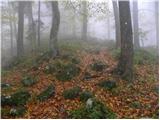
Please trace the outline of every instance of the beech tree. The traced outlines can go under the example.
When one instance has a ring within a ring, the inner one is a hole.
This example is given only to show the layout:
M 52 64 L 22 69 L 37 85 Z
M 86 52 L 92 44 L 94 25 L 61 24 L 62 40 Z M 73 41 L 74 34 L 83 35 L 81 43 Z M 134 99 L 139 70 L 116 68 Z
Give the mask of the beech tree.
M 133 79 L 133 41 L 132 30 L 131 17 L 129 1 L 119 1 L 119 10 L 120 22 L 121 38 L 121 55 L 119 61 L 117 71 L 118 69 L 118 72 L 122 77 L 123 78 L 130 81 Z
M 59 29 L 60 21 L 60 13 L 58 5 L 58 1 L 51 1 L 52 9 L 52 25 L 50 33 L 50 49 L 52 52 L 52 57 L 55 57 L 59 55 L 59 51 L 58 47 L 57 38 Z
M 138 1 L 137 0 L 133 0 L 133 31 L 134 45 L 135 48 L 138 49 L 140 48 L 139 35 L 139 26 L 138 13 Z
M 82 1 L 82 13 L 83 17 L 82 24 L 82 40 L 87 40 L 87 28 L 88 20 L 87 15 L 88 17 L 87 5 L 87 1 Z
M 19 1 L 18 4 L 18 31 L 17 46 L 17 56 L 19 57 L 23 55 L 24 51 L 23 42 L 23 38 L 24 24 L 24 12 L 25 2 L 23 1 Z
M 115 22 L 115 32 L 116 44 L 116 48 L 119 48 L 121 46 L 121 42 L 120 31 L 120 26 L 119 15 L 118 4 L 116 0 L 112 0 L 113 7 Z

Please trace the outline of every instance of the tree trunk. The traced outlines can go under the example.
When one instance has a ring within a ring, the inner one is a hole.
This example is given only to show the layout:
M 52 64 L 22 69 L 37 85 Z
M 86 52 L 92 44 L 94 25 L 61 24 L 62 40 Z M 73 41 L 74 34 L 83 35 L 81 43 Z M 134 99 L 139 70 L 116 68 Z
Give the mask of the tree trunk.
M 131 15 L 130 10 L 129 1 L 119 1 L 119 8 L 120 20 L 121 36 L 121 54 L 120 59 L 118 65 L 118 71 L 121 76 L 122 74 L 122 78 L 128 80 L 128 81 L 132 81 L 133 77 L 133 41 L 132 32 Z
M 32 52 L 35 52 L 36 46 L 36 35 L 35 24 L 33 18 L 32 7 L 32 3 L 30 0 L 27 5 L 28 5 L 27 13 L 28 19 L 28 23 L 29 27 L 28 32 L 28 37 L 31 42 L 32 50 Z
M 38 9 L 38 47 L 40 47 L 40 0 L 39 0 Z
M 112 0 L 113 7 L 115 22 L 115 34 L 116 44 L 116 48 L 120 48 L 121 44 L 121 40 L 120 31 L 120 25 L 119 16 L 119 12 L 118 7 L 117 0 Z
M 82 9 L 83 13 L 82 11 L 83 16 L 83 20 L 82 23 L 83 21 L 82 26 L 82 40 L 87 40 L 87 28 L 88 20 L 87 15 L 88 17 L 87 5 L 87 1 L 82 1 Z
M 24 12 L 25 2 L 23 1 L 19 1 L 18 4 L 19 4 L 18 9 L 18 32 L 17 47 L 17 56 L 19 57 L 23 56 L 24 52 L 23 42 L 23 38 L 24 24 Z
M 158 50 L 159 48 L 159 1 L 155 1 L 155 14 L 156 12 L 155 17 L 155 21 L 156 25 L 155 23 L 156 27 L 156 38 L 157 44 L 156 42 L 157 46 L 156 44 Z
M 134 46 L 136 49 L 140 49 L 139 35 L 139 31 L 138 33 L 139 30 L 139 26 L 138 17 L 138 1 L 137 0 L 133 0 L 133 34 L 134 42 Z
M 107 20 L 107 28 L 108 40 L 110 40 L 110 16 L 108 11 Z M 108 1 L 107 7 L 109 11 L 109 4 L 109 3 Z
M 59 55 L 59 51 L 58 47 L 57 38 L 59 29 L 60 19 L 60 13 L 58 5 L 58 1 L 51 1 L 52 7 L 52 25 L 50 33 L 50 49 L 52 52 L 52 57 L 55 57 Z
M 11 44 L 10 42 L 11 46 L 11 56 L 13 56 L 13 28 L 12 17 L 13 19 L 12 10 L 10 4 L 9 5 L 9 14 L 10 20 L 9 18 L 10 30 L 10 36 Z

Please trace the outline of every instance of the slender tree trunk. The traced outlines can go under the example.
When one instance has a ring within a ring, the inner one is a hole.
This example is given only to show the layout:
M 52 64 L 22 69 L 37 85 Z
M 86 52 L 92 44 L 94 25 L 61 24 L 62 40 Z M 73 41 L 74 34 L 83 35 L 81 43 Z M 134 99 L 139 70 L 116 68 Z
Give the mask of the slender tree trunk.
M 38 47 L 40 47 L 40 9 L 41 5 L 40 0 L 39 0 L 38 9 Z
M 82 1 L 82 9 L 83 13 L 82 11 L 83 16 L 83 20 L 82 23 L 83 21 L 82 26 L 82 40 L 87 40 L 87 31 L 88 17 L 87 19 L 88 15 L 87 6 L 87 1 Z
M 110 40 L 110 16 L 108 12 L 107 19 L 107 28 L 108 40 Z M 109 1 L 107 5 L 108 10 L 109 12 Z
M 121 45 L 121 39 L 120 30 L 120 26 L 119 13 L 118 7 L 117 0 L 112 0 L 113 7 L 115 22 L 115 34 L 116 44 L 116 48 L 119 48 Z
M 155 21 L 156 25 L 155 23 L 156 27 L 156 38 L 157 44 L 156 42 L 157 46 L 156 44 L 158 50 L 159 48 L 159 1 L 157 1 L 159 0 L 155 1 L 155 10 L 156 14 L 155 15 Z
M 139 26 L 138 13 L 138 1 L 137 0 L 133 0 L 133 34 L 134 42 L 134 46 L 136 49 L 140 49 L 139 35 Z
M 52 57 L 55 57 L 59 55 L 59 50 L 57 40 L 59 28 L 60 22 L 60 13 L 58 5 L 58 1 L 51 1 L 52 7 L 52 25 L 50 33 L 50 49 L 52 52 Z
M 73 34 L 73 38 L 77 37 L 76 36 L 76 19 L 75 15 L 76 15 L 75 11 L 72 12 L 74 12 L 73 15 L 73 32 L 72 30 Z
M 10 4 L 9 5 L 9 14 L 10 20 L 9 18 L 10 30 L 10 36 L 11 44 L 10 42 L 11 46 L 11 56 L 13 56 L 13 28 L 12 17 L 13 19 L 12 10 Z
M 121 54 L 120 59 L 118 65 L 118 71 L 121 76 L 122 74 L 122 78 L 128 80 L 128 81 L 132 81 L 133 77 L 133 41 L 132 30 L 131 17 L 129 1 L 119 1 L 119 8 L 120 20 L 121 36 Z
M 31 42 L 32 50 L 32 52 L 35 52 L 36 46 L 36 35 L 35 24 L 33 18 L 32 7 L 32 3 L 30 0 L 28 3 L 28 8 L 27 12 L 28 20 L 29 29 L 28 30 L 28 37 Z
M 17 47 L 17 56 L 19 57 L 23 56 L 24 52 L 23 42 L 23 38 L 24 24 L 24 12 L 25 2 L 23 1 L 19 1 L 18 4 L 19 5 L 18 8 L 18 32 Z

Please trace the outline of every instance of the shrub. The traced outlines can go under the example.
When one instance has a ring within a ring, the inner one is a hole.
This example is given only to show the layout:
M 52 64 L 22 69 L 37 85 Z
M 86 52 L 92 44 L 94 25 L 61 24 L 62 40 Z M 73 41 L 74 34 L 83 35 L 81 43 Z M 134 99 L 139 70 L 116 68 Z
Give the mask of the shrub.
M 62 67 L 61 68 L 56 74 L 56 78 L 59 80 L 64 81 L 70 80 L 74 77 L 78 75 L 80 71 L 80 68 L 73 64 L 67 64 Z
M 12 101 L 11 96 L 7 96 L 3 95 L 1 97 L 1 105 L 3 106 L 8 105 L 12 105 Z
M 80 100 L 83 101 L 87 101 L 88 99 L 93 97 L 93 94 L 92 93 L 88 91 L 85 91 L 81 93 L 80 96 Z
M 21 105 L 25 105 L 27 101 L 28 101 L 31 96 L 29 92 L 24 90 L 25 91 L 19 91 L 11 95 L 12 104 L 17 106 Z
M 133 102 L 129 105 L 133 108 L 140 108 L 141 107 L 141 103 L 139 101 L 135 101 Z
M 102 81 L 99 83 L 98 84 L 99 86 L 106 89 L 111 90 L 116 87 L 116 82 L 115 81 L 105 80 L 103 81 Z
M 105 69 L 106 67 L 106 66 L 103 62 L 99 61 L 94 62 L 96 63 L 91 64 L 91 69 L 98 72 L 99 71 L 101 71 Z
M 31 77 L 32 76 L 26 76 L 21 80 L 23 81 L 21 81 L 24 86 L 31 86 L 37 82 L 37 80 L 36 79 Z
M 111 51 L 112 56 L 116 59 L 119 59 L 120 57 L 121 50 L 119 49 L 115 49 Z
M 11 85 L 7 83 L 1 83 L 1 87 L 2 89 L 6 89 L 11 87 Z
M 55 92 L 55 87 L 52 85 L 51 85 L 47 87 L 48 88 L 43 91 L 42 90 L 42 94 L 41 92 L 37 97 L 37 98 L 39 101 L 43 101 L 53 96 L 54 96 Z
M 23 116 L 25 114 L 26 110 L 26 108 L 21 106 L 22 107 L 18 107 L 10 109 L 10 115 L 13 116 Z
M 137 64 L 141 65 L 142 64 L 151 64 L 156 62 L 157 60 L 158 62 L 158 58 L 149 52 L 148 52 L 144 50 L 135 50 L 134 53 L 134 63 Z
M 70 111 L 69 113 L 69 117 L 70 117 L 74 119 L 112 119 L 116 118 L 116 114 L 115 113 L 114 114 L 112 110 L 107 107 L 102 103 L 98 101 L 95 100 L 93 103 L 93 107 L 91 108 L 87 108 L 86 106 L 82 106 L 81 108 L 74 110 Z
M 63 92 L 63 95 L 65 99 L 73 99 L 79 96 L 80 91 L 81 93 L 81 88 L 79 87 L 74 87 L 74 88 L 66 90 Z

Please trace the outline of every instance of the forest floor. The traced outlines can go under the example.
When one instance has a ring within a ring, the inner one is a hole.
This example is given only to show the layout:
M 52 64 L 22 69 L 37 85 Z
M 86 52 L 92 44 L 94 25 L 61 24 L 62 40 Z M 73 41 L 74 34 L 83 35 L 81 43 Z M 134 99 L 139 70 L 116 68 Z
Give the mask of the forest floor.
M 27 110 L 23 116 L 13 116 L 6 114 L 4 109 L 11 109 L 11 107 L 7 105 L 2 107 L 3 113 L 2 118 L 38 118 L 70 118 L 68 115 L 68 111 L 74 110 L 81 107 L 84 103 L 77 97 L 73 99 L 65 99 L 63 96 L 63 92 L 68 89 L 78 86 L 84 91 L 89 91 L 94 94 L 95 98 L 102 102 L 106 106 L 110 108 L 116 115 L 116 118 L 158 118 L 159 105 L 158 104 L 159 96 L 157 88 L 158 84 L 158 64 L 146 64 L 134 65 L 134 74 L 135 74 L 133 82 L 131 83 L 122 79 L 118 75 L 112 74 L 112 70 L 116 67 L 118 60 L 114 58 L 112 53 L 107 49 L 103 48 L 98 51 L 76 50 L 74 57 L 78 58 L 80 62 L 76 65 L 80 68 L 80 73 L 68 81 L 61 81 L 56 78 L 55 74 L 43 72 L 48 64 L 52 63 L 55 59 L 50 58 L 46 62 L 45 60 L 38 64 L 38 69 L 34 69 L 33 65 L 27 65 L 30 63 L 21 63 L 6 71 L 2 71 L 2 83 L 7 83 L 11 85 L 11 87 L 6 89 L 2 89 L 2 94 L 9 95 L 21 89 L 26 89 L 31 95 L 31 99 L 27 102 L 25 106 Z M 55 95 L 50 97 L 44 101 L 40 102 L 41 101 L 36 100 L 36 96 L 46 89 L 52 83 L 55 87 Z M 38 82 L 30 86 L 26 87 L 23 86 L 21 81 L 25 75 L 36 76 Z M 104 89 L 96 84 L 105 80 L 110 80 L 116 81 L 116 85 L 117 87 L 112 90 Z M 90 69 L 90 65 L 96 61 L 100 61 L 107 65 L 107 67 L 101 71 L 97 72 Z M 91 76 L 88 81 L 84 79 L 86 72 L 91 74 L 92 78 Z M 56 58 L 60 60 L 62 58 Z

